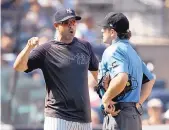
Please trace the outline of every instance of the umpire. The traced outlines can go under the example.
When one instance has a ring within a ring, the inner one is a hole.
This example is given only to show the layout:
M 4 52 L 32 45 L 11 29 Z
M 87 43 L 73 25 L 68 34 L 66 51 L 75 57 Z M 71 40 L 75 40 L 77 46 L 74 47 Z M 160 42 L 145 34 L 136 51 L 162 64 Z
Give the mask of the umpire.
M 110 12 L 104 19 L 101 26 L 102 26 L 103 42 L 105 43 L 111 41 L 111 45 L 104 51 L 101 62 L 99 66 L 99 76 L 104 77 L 108 72 L 108 75 L 104 81 L 105 86 L 108 82 L 108 87 L 104 86 L 105 92 L 102 98 L 103 107 L 105 112 L 105 115 L 103 127 L 104 130 L 111 130 L 115 129 L 115 123 L 117 123 L 118 129 L 123 130 L 141 130 L 142 128 L 140 114 L 141 116 L 141 105 L 147 98 L 151 92 L 155 80 L 153 76 L 147 68 L 136 52 L 132 47 L 129 41 L 130 36 L 131 38 L 131 33 L 129 30 L 129 22 L 127 18 L 124 14 L 120 13 L 114 13 Z

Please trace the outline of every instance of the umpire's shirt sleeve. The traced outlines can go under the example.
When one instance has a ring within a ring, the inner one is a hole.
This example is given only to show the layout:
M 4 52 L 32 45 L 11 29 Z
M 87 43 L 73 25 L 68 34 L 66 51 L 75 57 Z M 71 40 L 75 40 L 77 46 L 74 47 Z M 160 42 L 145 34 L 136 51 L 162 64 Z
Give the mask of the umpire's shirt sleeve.
M 50 44 L 47 43 L 43 44 L 32 50 L 29 56 L 28 63 L 27 62 L 28 69 L 25 71 L 26 73 L 30 72 L 35 69 L 39 68 L 43 68 L 44 64 L 44 60 L 46 55 L 46 51 L 49 47 L 49 45 Z
M 98 69 L 99 63 L 94 53 L 90 44 L 91 43 L 87 43 L 87 44 L 89 51 L 90 58 L 89 63 L 89 70 L 92 71 L 97 71 Z
M 128 64 L 128 57 L 125 51 L 119 50 L 121 49 L 117 47 L 117 49 L 115 49 L 108 60 L 108 66 L 110 73 L 111 78 L 114 78 L 117 74 L 122 73 L 126 73 L 128 74 L 129 72 L 128 67 L 129 69 Z
M 153 75 L 152 74 L 148 69 L 145 63 L 143 61 L 142 63 L 143 77 L 142 84 L 143 84 L 150 81 L 150 80 L 154 79 Z

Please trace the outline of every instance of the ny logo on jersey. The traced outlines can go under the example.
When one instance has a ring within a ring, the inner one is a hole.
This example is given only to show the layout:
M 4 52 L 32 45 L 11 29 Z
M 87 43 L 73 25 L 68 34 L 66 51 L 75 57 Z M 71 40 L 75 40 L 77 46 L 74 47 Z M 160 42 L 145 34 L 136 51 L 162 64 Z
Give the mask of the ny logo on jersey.
M 70 9 L 66 9 L 67 13 L 71 14 L 72 12 L 73 11 L 69 8 Z

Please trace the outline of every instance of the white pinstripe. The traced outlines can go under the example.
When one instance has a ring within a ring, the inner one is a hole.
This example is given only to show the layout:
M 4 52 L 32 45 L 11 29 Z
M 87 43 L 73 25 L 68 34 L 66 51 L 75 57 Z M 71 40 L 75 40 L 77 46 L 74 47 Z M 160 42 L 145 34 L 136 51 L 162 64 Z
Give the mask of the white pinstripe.
M 68 121 L 58 118 L 49 117 L 45 117 L 44 128 L 44 130 L 92 130 L 92 124 L 90 123 L 84 123 L 76 122 Z

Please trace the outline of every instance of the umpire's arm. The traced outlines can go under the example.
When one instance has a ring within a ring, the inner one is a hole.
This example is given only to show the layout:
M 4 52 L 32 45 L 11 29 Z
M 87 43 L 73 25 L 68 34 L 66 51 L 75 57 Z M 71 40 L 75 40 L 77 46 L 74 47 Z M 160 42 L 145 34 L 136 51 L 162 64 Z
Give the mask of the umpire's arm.
M 147 99 L 151 92 L 154 84 L 155 82 L 155 78 L 152 74 L 148 69 L 144 63 L 142 63 L 143 69 L 143 78 L 142 85 L 143 83 L 141 90 L 140 100 L 138 104 L 137 102 L 137 108 L 142 104 L 143 104 L 146 99 Z
M 128 74 L 126 73 L 120 73 L 112 79 L 111 80 L 109 86 L 102 99 L 103 104 L 106 104 L 110 101 L 120 93 L 123 91 L 127 83 L 128 79 Z

